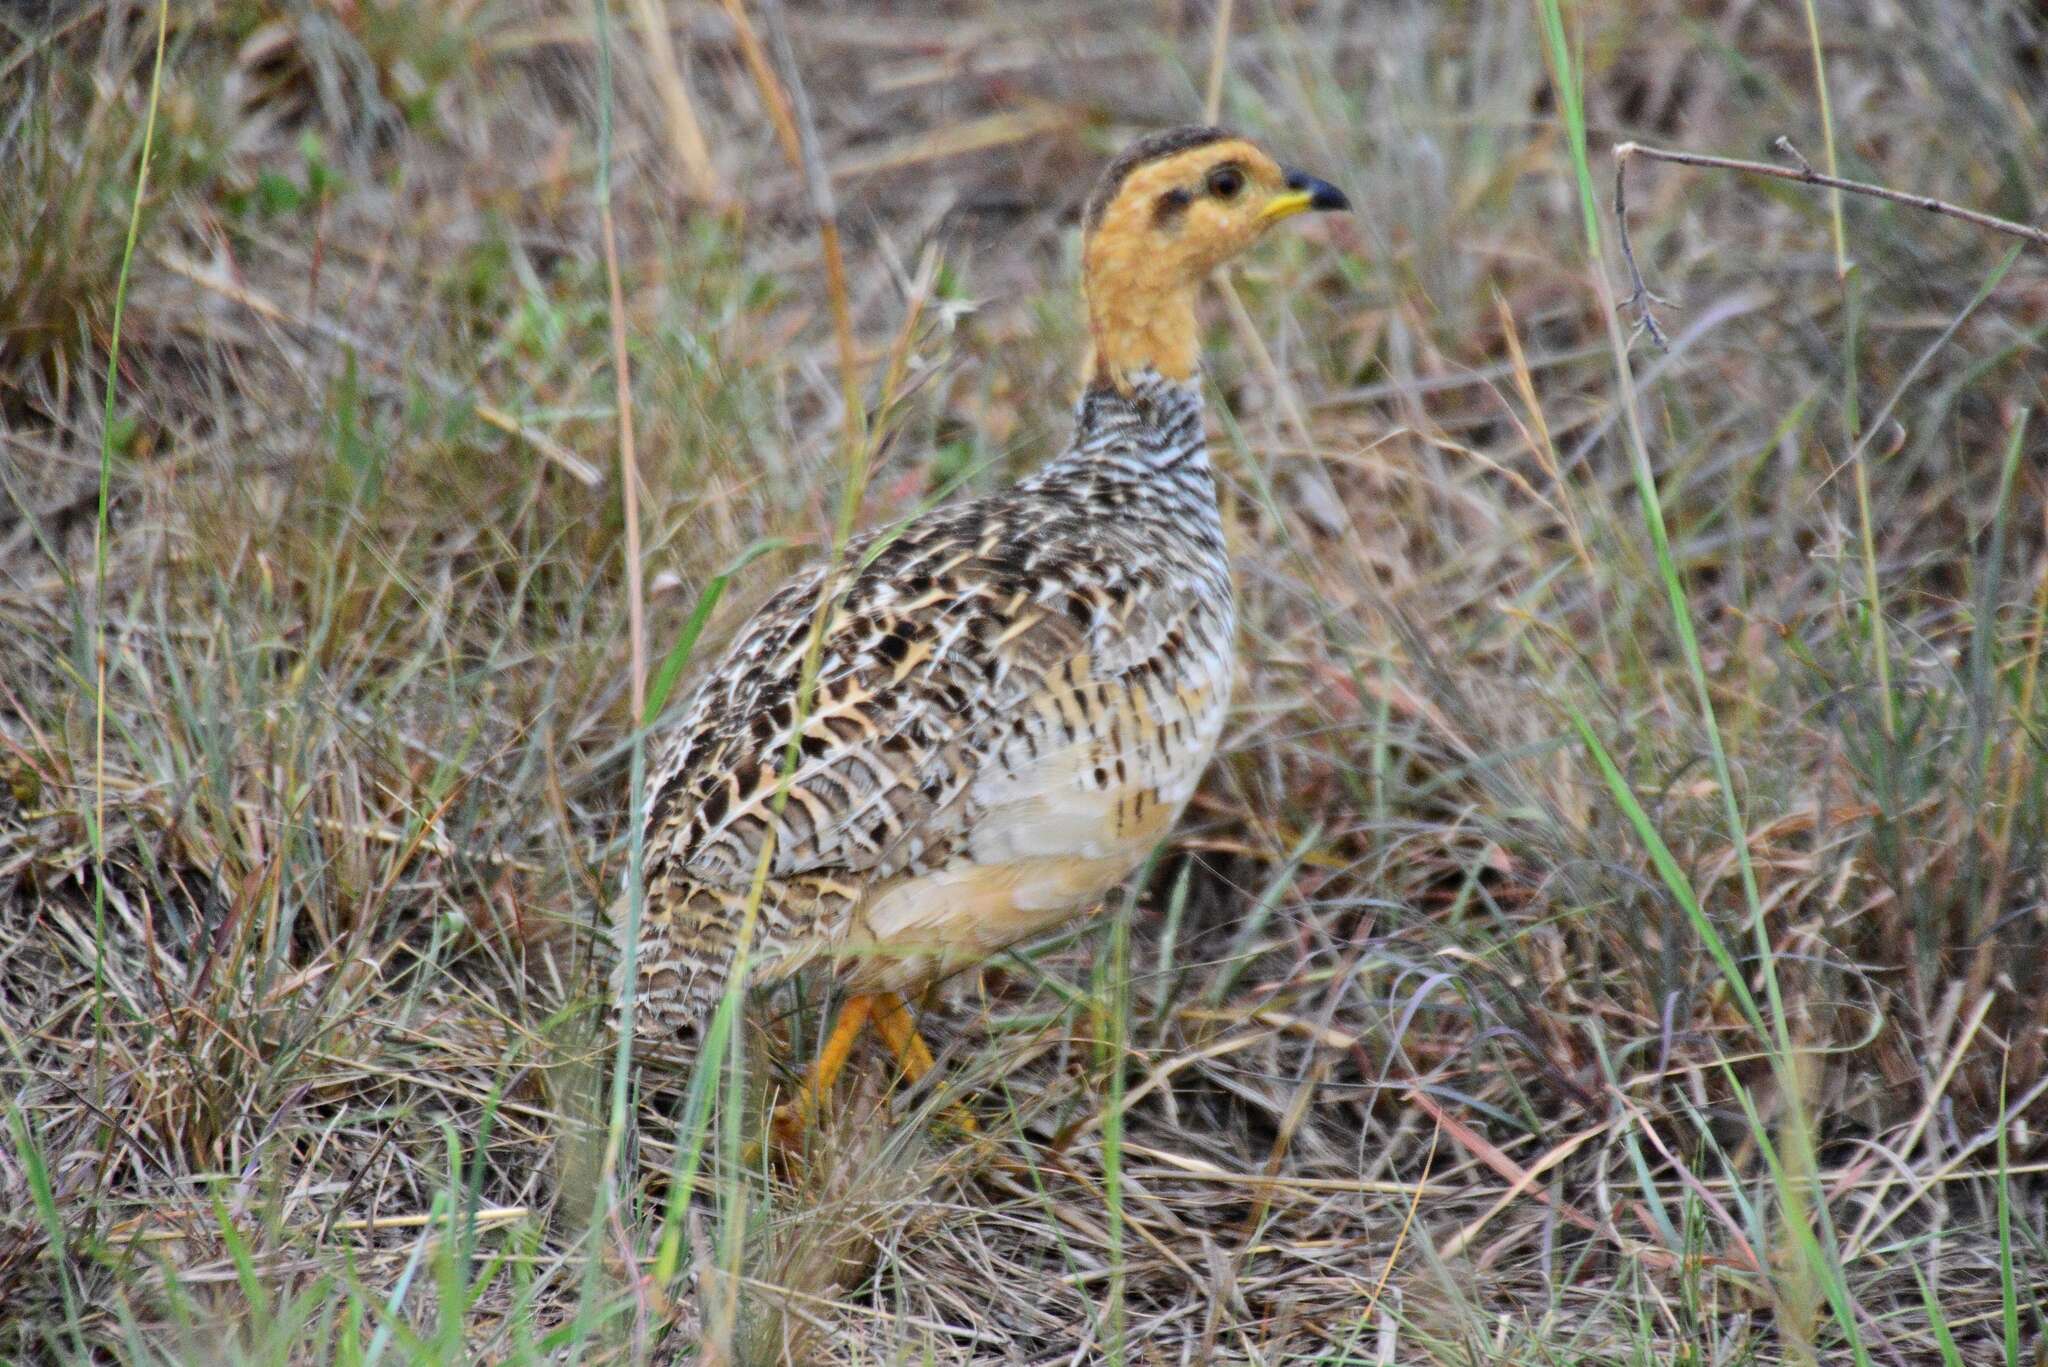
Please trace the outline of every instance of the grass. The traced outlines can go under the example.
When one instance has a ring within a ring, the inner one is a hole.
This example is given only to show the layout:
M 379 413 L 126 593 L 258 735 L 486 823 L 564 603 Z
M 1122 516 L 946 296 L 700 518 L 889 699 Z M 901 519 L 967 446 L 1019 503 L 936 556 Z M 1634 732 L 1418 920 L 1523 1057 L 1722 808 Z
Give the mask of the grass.
M 1903 206 L 1637 161 L 1629 227 L 1672 344 L 1660 352 L 1617 314 L 1609 148 L 1625 139 L 1751 158 L 1783 134 L 1834 171 L 2036 223 L 2048 198 L 2048 34 L 2021 0 L 1884 15 L 1867 6 L 1493 3 L 1314 9 L 1221 8 L 691 9 L 546 3 L 170 5 L 157 95 L 153 6 L 10 10 L 1 131 L 0 380 L 0 1357 L 21 1362 L 800 1361 L 2039 1363 L 2048 1334 L 2048 763 L 2046 259 Z M 763 1109 L 815 1045 L 830 1003 L 787 989 L 724 1005 L 695 1076 L 616 1056 L 596 925 L 630 879 L 628 793 L 640 733 L 765 591 L 846 535 L 1028 471 L 1063 438 L 1078 337 L 1073 219 L 1090 171 L 1134 131 L 1195 116 L 1213 89 L 1225 117 L 1349 190 L 1359 212 L 1266 245 L 1211 305 L 1211 425 L 1240 581 L 1245 671 L 1222 754 L 1180 829 L 1107 916 L 1035 942 L 948 986 L 922 1017 L 944 1060 L 938 1087 L 887 1097 L 870 1053 L 794 1179 L 745 1161 Z M 618 383 L 628 388 L 640 508 L 624 511 Z

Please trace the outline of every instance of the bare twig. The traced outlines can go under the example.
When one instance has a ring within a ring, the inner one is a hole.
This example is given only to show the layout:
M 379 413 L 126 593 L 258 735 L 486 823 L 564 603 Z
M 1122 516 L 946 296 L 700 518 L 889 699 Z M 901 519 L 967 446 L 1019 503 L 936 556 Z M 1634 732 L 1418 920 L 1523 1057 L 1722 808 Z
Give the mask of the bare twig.
M 1620 247 L 1630 275 L 1631 293 L 1621 304 L 1622 309 L 1635 311 L 1640 326 L 1661 350 L 1669 350 L 1668 338 L 1654 316 L 1652 305 L 1669 306 L 1669 302 L 1654 294 L 1647 286 L 1636 259 L 1628 226 L 1625 192 L 1626 148 L 1634 148 L 1632 143 L 1615 149 L 1616 165 L 1614 209 Z
M 1631 277 L 1631 294 L 1620 307 L 1637 312 L 1640 324 L 1661 348 L 1668 342 L 1649 305 L 1667 303 L 1648 290 L 1633 251 L 1625 208 L 1625 176 L 1628 163 L 1635 156 L 1700 168 L 1729 170 L 1869 196 L 1950 217 L 2048 249 L 2048 230 L 1961 206 L 1934 197 L 1818 172 L 1786 137 L 1779 136 L 1773 146 L 1797 164 L 1786 166 L 1650 146 L 1631 141 L 1613 147 L 1616 170 L 1614 204 L 1621 249 Z
M 1736 171 L 1870 196 L 1952 218 L 2048 248 L 2048 229 L 1988 214 L 1933 197 L 1886 186 L 1828 175 L 1816 170 L 1782 138 L 1777 141 L 1781 150 L 1789 150 L 1799 164 L 1791 167 L 1648 146 L 1630 141 L 1614 147 L 1618 176 L 1628 159 L 1637 155 L 1681 165 Z
M 1773 147 L 1796 163 L 1803 173 L 1809 176 L 1815 176 L 1819 174 L 1792 142 L 1788 136 L 1781 135 L 1773 140 Z

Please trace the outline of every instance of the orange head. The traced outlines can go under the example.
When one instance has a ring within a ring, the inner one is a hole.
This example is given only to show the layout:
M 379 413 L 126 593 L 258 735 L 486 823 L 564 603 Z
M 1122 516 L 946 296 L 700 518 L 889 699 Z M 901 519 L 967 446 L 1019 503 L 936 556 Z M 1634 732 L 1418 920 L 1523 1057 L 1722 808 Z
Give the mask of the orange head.
M 1090 383 L 1124 384 L 1129 373 L 1149 367 L 1169 379 L 1187 381 L 1194 376 L 1198 352 L 1193 300 L 1195 289 L 1208 274 L 1256 242 L 1273 223 L 1305 211 L 1348 209 L 1347 197 L 1326 182 L 1284 167 L 1249 140 L 1221 128 L 1189 126 L 1152 135 L 1131 146 L 1110 165 L 1088 201 L 1084 225 L 1083 271 L 1092 345 Z

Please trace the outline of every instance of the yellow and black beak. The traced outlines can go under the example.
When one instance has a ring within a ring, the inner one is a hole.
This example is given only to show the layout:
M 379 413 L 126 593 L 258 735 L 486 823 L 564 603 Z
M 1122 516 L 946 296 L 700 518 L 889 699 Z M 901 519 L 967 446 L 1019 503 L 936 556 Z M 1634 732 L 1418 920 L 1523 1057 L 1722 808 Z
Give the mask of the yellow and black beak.
M 1327 182 L 1298 170 L 1286 169 L 1284 173 L 1286 189 L 1271 200 L 1261 209 L 1259 217 L 1262 222 L 1271 222 L 1309 211 L 1341 211 L 1350 209 L 1350 202 L 1343 192 Z

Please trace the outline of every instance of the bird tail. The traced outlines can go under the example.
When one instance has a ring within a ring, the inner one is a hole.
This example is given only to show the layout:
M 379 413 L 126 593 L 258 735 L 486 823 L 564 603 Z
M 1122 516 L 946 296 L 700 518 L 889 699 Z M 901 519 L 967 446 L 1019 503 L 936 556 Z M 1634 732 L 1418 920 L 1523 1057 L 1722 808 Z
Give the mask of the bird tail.
M 727 975 L 724 964 L 707 965 L 693 956 L 676 954 L 672 939 L 648 922 L 644 912 L 634 962 L 635 980 L 631 1011 L 636 1056 L 669 1067 L 690 1068 L 696 1061 L 704 1032 L 722 995 Z M 610 988 L 606 1009 L 607 1026 L 615 1032 L 624 1028 L 625 975 L 629 958 L 626 949 L 629 904 L 623 892 L 611 905 L 606 919 L 610 934 L 604 938 L 612 958 L 606 978 Z

